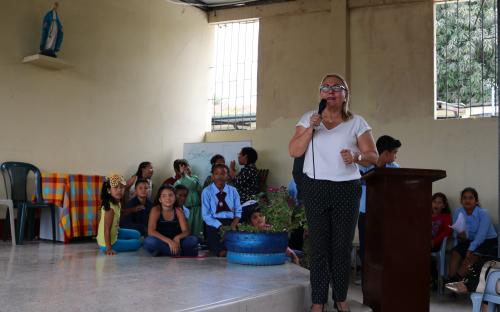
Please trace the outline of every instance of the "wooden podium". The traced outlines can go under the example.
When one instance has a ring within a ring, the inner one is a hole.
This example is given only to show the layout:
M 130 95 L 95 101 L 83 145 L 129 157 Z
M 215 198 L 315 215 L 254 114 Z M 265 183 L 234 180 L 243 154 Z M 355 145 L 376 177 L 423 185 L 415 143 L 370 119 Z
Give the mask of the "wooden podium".
M 430 262 L 431 246 L 431 210 L 432 182 L 446 177 L 446 172 L 442 170 L 412 169 L 400 168 L 377 168 L 363 176 L 366 181 L 367 189 L 366 196 L 365 253 L 363 267 L 363 302 L 377 312 L 409 312 L 413 311 L 420 312 L 429 311 Z

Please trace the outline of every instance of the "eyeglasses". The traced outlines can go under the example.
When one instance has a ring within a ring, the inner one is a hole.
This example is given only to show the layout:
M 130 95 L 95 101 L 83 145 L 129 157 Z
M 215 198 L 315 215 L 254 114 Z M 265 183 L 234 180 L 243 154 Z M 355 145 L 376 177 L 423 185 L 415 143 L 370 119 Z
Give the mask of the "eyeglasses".
M 342 85 L 338 84 L 336 85 L 331 86 L 327 85 L 321 85 L 320 87 L 320 91 L 325 92 L 333 91 L 334 92 L 339 92 L 343 90 L 346 90 L 346 87 Z

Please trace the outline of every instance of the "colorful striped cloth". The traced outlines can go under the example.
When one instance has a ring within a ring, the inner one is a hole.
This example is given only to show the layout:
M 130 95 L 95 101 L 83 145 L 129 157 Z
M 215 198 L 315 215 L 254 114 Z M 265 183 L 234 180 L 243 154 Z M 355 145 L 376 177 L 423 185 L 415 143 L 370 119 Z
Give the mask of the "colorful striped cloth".
M 60 220 L 59 221 L 60 228 L 64 233 L 64 239 L 65 243 L 69 243 L 70 238 L 96 236 L 98 227 L 98 217 L 100 198 L 100 190 L 105 177 L 101 176 L 81 175 L 72 175 L 56 173 L 42 173 L 42 188 L 44 201 L 52 203 L 61 208 Z
M 71 237 L 82 237 L 95 236 L 97 233 L 99 218 L 100 191 L 104 180 L 104 176 L 78 175 L 69 175 L 70 197 L 70 207 Z
M 69 174 L 54 173 L 50 173 L 42 172 L 41 176 L 42 188 L 42 195 L 45 202 L 51 203 L 61 208 L 60 210 L 61 214 L 61 218 L 59 220 L 59 227 L 57 227 L 60 237 L 64 237 L 64 242 L 69 242 L 69 236 L 66 235 L 66 233 L 70 233 L 70 228 L 65 225 L 63 221 L 63 216 L 68 214 L 69 208 Z
M 52 173 L 48 173 L 42 172 L 42 193 L 44 201 L 54 204 L 59 207 L 68 207 L 67 202 L 65 203 L 68 199 L 67 193 L 68 191 L 68 174 Z

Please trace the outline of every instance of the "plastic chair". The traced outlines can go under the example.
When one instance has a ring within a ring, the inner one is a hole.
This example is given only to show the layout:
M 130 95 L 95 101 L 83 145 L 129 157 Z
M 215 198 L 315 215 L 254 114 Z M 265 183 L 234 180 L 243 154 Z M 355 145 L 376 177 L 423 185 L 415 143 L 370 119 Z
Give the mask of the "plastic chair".
M 10 194 L 10 197 L 14 205 L 18 210 L 18 228 L 17 243 L 21 245 L 24 240 L 24 233 L 28 210 L 32 210 L 36 208 L 51 208 L 52 232 L 53 242 L 56 242 L 56 234 L 55 205 L 44 202 L 42 195 L 41 174 L 38 168 L 31 164 L 20 162 L 4 162 L 0 167 L 4 181 L 6 190 L 6 194 Z M 34 172 L 35 184 L 35 199 L 33 202 L 27 198 L 27 177 L 30 172 Z M 8 176 L 10 183 L 10 193 L 7 190 L 6 176 Z
M 435 258 L 436 260 L 437 269 L 438 273 L 438 293 L 443 295 L 444 291 L 444 277 L 445 279 L 447 273 L 446 270 L 446 253 L 447 243 L 448 237 L 445 237 L 442 242 L 440 250 L 436 252 L 431 253 L 431 256 Z
M 11 237 L 12 241 L 12 245 L 15 246 L 16 244 L 15 224 L 14 219 L 14 205 L 12 200 L 8 199 L 0 199 L 0 205 L 4 205 L 8 207 L 4 224 L 3 235 L 4 242 L 6 240 L 7 226 L 7 224 L 10 224 Z
M 483 294 L 475 292 L 470 295 L 473 306 L 472 312 L 480 312 L 482 302 L 484 301 L 488 303 L 488 312 L 492 312 L 495 311 L 496 305 L 500 305 L 500 295 L 498 295 L 496 290 L 496 286 L 500 279 L 500 271 L 496 271 L 488 273 L 487 280 L 485 290 Z

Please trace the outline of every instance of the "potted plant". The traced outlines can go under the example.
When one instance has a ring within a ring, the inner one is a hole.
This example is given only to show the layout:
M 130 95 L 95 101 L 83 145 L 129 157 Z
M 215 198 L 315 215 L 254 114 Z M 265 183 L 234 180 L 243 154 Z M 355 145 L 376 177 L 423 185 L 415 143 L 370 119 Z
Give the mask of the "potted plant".
M 305 223 L 305 214 L 302 206 L 296 206 L 292 198 L 289 197 L 287 189 L 283 187 L 278 188 L 274 187 L 269 187 L 266 193 L 259 195 L 258 207 L 260 211 L 266 218 L 267 226 L 263 229 L 255 227 L 249 224 L 240 224 L 237 231 L 232 231 L 230 227 L 223 227 L 225 244 L 228 251 L 227 256 L 228 262 L 243 264 L 258 265 L 272 265 L 283 264 L 286 260 L 286 251 L 288 244 L 289 233 L 293 230 L 301 226 Z

